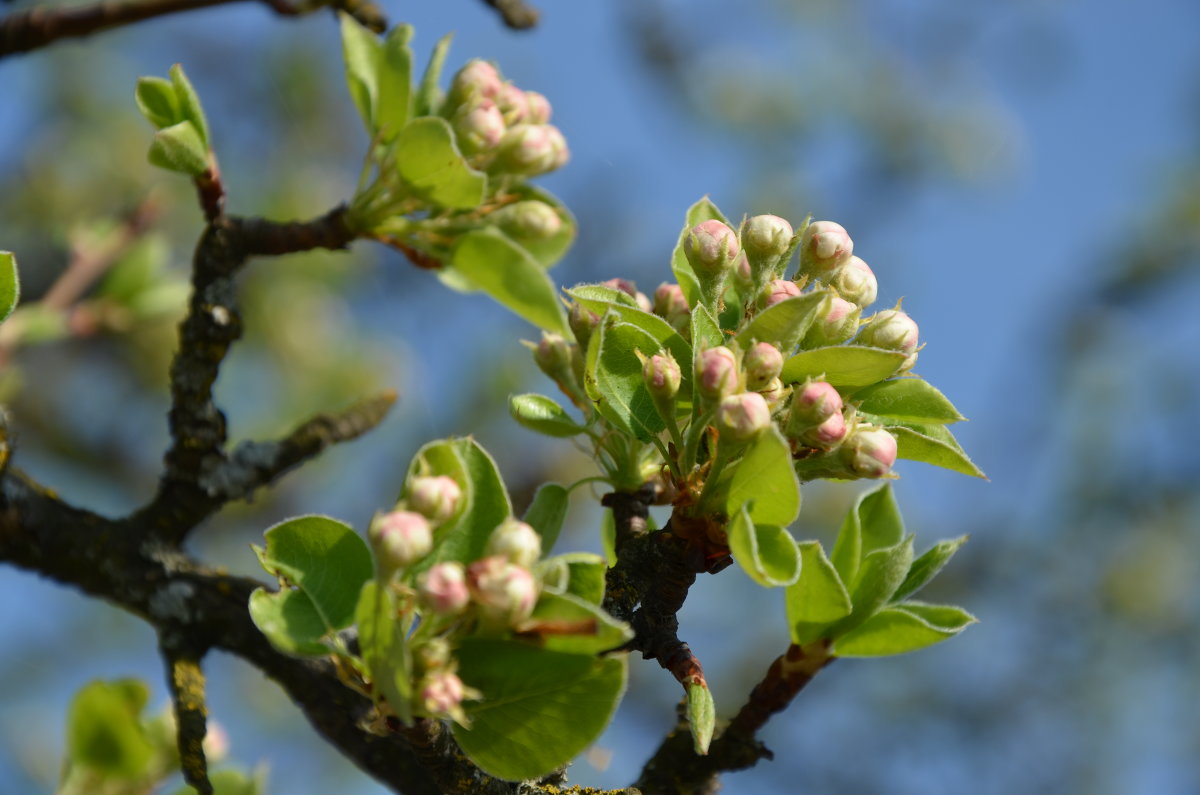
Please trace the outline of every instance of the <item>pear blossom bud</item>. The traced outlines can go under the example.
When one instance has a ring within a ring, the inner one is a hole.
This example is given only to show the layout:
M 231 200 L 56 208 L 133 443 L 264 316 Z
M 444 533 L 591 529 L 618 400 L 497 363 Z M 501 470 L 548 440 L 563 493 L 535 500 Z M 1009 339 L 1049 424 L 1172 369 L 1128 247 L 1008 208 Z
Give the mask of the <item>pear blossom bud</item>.
M 557 380 L 565 373 L 571 373 L 574 346 L 559 334 L 550 332 L 543 332 L 541 340 L 534 350 L 534 359 L 540 369 L 551 378 Z
M 529 617 L 536 603 L 538 595 L 538 586 L 531 573 L 526 569 L 512 563 L 504 556 L 494 555 L 474 562 L 468 568 L 468 581 L 473 598 L 486 615 L 512 624 Z
M 440 671 L 449 667 L 454 659 L 450 644 L 446 639 L 437 637 L 419 645 L 413 651 L 413 655 L 419 669 L 426 672 Z
M 639 309 L 647 313 L 651 313 L 653 308 L 651 300 L 642 292 L 639 291 L 634 294 L 635 301 Z
M 529 111 L 527 98 L 525 93 L 510 82 L 506 82 L 501 85 L 495 97 L 495 101 L 503 115 L 504 122 L 509 126 L 528 121 Z
M 724 273 L 733 266 L 739 252 L 737 237 L 733 230 L 725 224 L 716 220 L 707 220 L 693 227 L 688 234 L 684 243 L 684 252 L 689 262 L 698 275 Z
M 838 291 L 842 298 L 860 307 L 866 307 L 873 303 L 877 297 L 878 285 L 877 280 L 872 270 L 863 260 L 856 256 L 851 256 L 845 265 L 836 273 L 831 281 L 831 285 Z
M 499 144 L 506 130 L 506 126 L 500 110 L 492 99 L 482 99 L 475 103 L 462 106 L 454 116 L 452 121 L 459 147 L 467 154 L 491 150 Z
M 833 449 L 845 438 L 847 431 L 844 415 L 840 412 L 832 415 L 819 424 L 809 428 L 798 436 L 800 442 L 810 447 L 826 450 Z
M 853 243 L 849 235 L 841 225 L 831 221 L 818 221 L 810 224 L 804 231 L 800 245 L 800 261 L 799 272 L 814 279 L 823 280 L 827 278 L 848 261 L 853 251 Z
M 425 516 L 433 525 L 440 525 L 456 513 L 461 502 L 462 492 L 456 481 L 448 476 L 437 476 L 435 477 L 417 477 L 410 480 L 406 501 L 409 508 Z
M 764 309 L 794 297 L 801 295 L 801 288 L 793 281 L 781 279 L 777 279 L 769 282 L 760 299 L 760 304 Z
M 681 287 L 677 284 L 663 282 L 655 291 L 653 301 L 653 311 L 666 320 L 677 332 L 689 328 L 690 311 L 687 300 Z
M 823 304 L 803 341 L 804 348 L 812 348 L 840 344 L 854 336 L 857 330 L 861 313 L 860 307 L 837 296 L 829 296 Z
M 369 540 L 382 569 L 389 571 L 404 568 L 422 559 L 432 550 L 433 536 L 429 521 L 421 514 L 409 511 L 395 511 L 374 517 L 368 531 Z
M 790 388 L 784 385 L 780 378 L 776 377 L 767 384 L 756 391 L 763 396 L 772 412 L 785 400 L 790 393 Z
M 858 341 L 864 345 L 911 353 L 917 348 L 919 331 L 917 324 L 904 312 L 898 309 L 882 310 L 872 316 L 860 331 Z
M 859 426 L 843 443 L 840 452 L 846 465 L 854 474 L 864 478 L 879 478 L 885 476 L 891 469 L 897 457 L 897 443 L 895 437 L 884 429 L 867 426 Z
M 787 251 L 794 233 L 791 224 L 786 220 L 776 215 L 757 215 L 747 221 L 742 234 L 743 247 L 752 255 L 763 259 L 780 257 Z
M 771 423 L 770 409 L 764 397 L 755 391 L 727 396 L 720 401 L 716 416 L 716 425 L 721 439 L 728 439 L 737 442 L 746 442 L 763 432 Z
M 780 375 L 784 363 L 782 354 L 776 346 L 766 342 L 760 342 L 753 345 L 746 353 L 743 358 L 743 366 L 746 376 L 746 388 L 751 391 L 760 391 L 768 384 Z
M 546 97 L 540 93 L 532 91 L 526 91 L 525 97 L 528 113 L 526 119 L 529 123 L 538 124 L 544 124 L 548 123 L 551 117 L 552 111 L 551 105 Z
M 421 705 L 428 714 L 436 716 L 448 716 L 460 711 L 460 705 L 465 696 L 465 688 L 460 678 L 454 673 L 443 670 L 428 677 L 423 681 L 420 695 Z
M 657 401 L 669 401 L 674 399 L 679 390 L 682 377 L 680 367 L 671 354 L 655 354 L 644 361 L 643 368 L 643 376 L 646 386 L 652 397 Z
M 565 140 L 558 128 L 548 124 L 517 124 L 506 131 L 500 142 L 494 167 L 498 170 L 528 176 L 533 176 L 551 171 L 564 164 L 569 156 Z
M 461 68 L 452 80 L 450 95 L 453 104 L 459 104 L 474 97 L 481 98 L 494 99 L 499 92 L 502 82 L 500 75 L 492 64 L 480 59 L 473 59 Z
M 582 305 L 576 303 L 571 305 L 568 315 L 568 323 L 580 347 L 585 349 L 592 333 L 600 321 L 599 316 Z
M 442 615 L 452 615 L 463 612 L 470 600 L 465 568 L 458 562 L 448 561 L 435 564 L 418 578 L 418 595 L 422 603 L 433 612 Z
M 753 276 L 751 266 L 745 252 L 740 252 L 734 264 L 733 275 L 734 283 L 740 292 L 748 292 L 752 286 L 753 282 Z
M 544 202 L 536 200 L 526 200 L 512 204 L 491 214 L 490 218 L 498 224 L 502 230 L 518 240 L 542 240 L 552 237 L 560 232 L 563 225 L 561 217 L 551 206 Z
M 602 285 L 622 292 L 631 297 L 635 297 L 638 291 L 634 282 L 630 280 L 615 277 L 601 282 Z
M 710 402 L 716 402 L 730 394 L 737 388 L 738 378 L 738 366 L 736 357 L 732 350 L 724 346 L 719 346 L 702 351 L 695 359 L 695 368 L 696 388 L 702 398 Z
M 529 524 L 509 517 L 492 532 L 486 547 L 485 554 L 504 557 L 514 564 L 526 568 L 532 567 L 541 556 L 541 537 Z
M 794 390 L 788 422 L 784 431 L 790 437 L 800 437 L 810 428 L 819 425 L 834 416 L 841 416 L 843 405 L 842 398 L 832 384 L 822 381 L 805 383 Z

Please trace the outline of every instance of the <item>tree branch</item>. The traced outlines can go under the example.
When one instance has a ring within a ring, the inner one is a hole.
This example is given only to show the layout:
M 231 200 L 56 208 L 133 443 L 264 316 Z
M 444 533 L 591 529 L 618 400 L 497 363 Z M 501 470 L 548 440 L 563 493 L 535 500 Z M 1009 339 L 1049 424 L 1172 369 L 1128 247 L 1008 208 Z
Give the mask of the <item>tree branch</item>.
M 207 715 L 205 691 L 205 679 L 197 656 L 182 648 L 182 640 L 160 632 L 160 651 L 167 665 L 167 676 L 177 728 L 177 743 L 184 780 L 201 795 L 213 795 L 213 786 L 208 777 L 207 764 L 203 743 L 207 730 Z
M 533 28 L 538 22 L 540 14 L 536 9 L 521 0 L 483 0 L 499 13 L 505 25 L 511 29 L 518 30 L 525 30 Z

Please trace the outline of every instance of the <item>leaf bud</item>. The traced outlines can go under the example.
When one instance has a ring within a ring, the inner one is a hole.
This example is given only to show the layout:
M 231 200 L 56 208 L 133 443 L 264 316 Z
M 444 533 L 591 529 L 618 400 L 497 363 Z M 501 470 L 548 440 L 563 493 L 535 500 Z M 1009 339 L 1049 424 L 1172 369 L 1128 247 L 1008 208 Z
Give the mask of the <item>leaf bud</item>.
M 716 220 L 707 220 L 693 227 L 688 234 L 684 243 L 684 253 L 698 276 L 709 275 L 727 272 L 734 264 L 739 252 L 739 246 L 736 234 L 728 225 Z
M 562 166 L 570 156 L 564 137 L 557 128 L 548 124 L 517 124 L 506 131 L 500 142 L 494 166 L 496 170 L 527 176 L 534 176 L 552 171 Z
M 490 218 L 506 233 L 519 240 L 542 240 L 552 237 L 561 231 L 563 224 L 561 217 L 549 204 L 536 200 L 524 200 L 505 207 L 491 214 Z
M 440 615 L 453 615 L 462 612 L 470 601 L 470 594 L 467 584 L 466 571 L 462 564 L 452 561 L 445 561 L 434 565 L 419 576 L 417 589 L 419 598 L 424 605 L 433 612 Z
M 719 404 L 716 416 L 716 425 L 721 439 L 740 443 L 748 441 L 762 433 L 771 423 L 770 409 L 764 397 L 756 392 L 746 392 L 724 397 Z
M 704 401 L 714 403 L 733 393 L 738 386 L 738 366 L 735 354 L 728 347 L 719 346 L 702 351 L 696 358 L 695 366 L 696 389 Z
M 647 389 L 656 402 L 673 400 L 679 391 L 682 378 L 680 367 L 671 354 L 655 354 L 644 361 L 643 366 L 643 376 Z
M 552 114 L 551 104 L 545 96 L 540 93 L 533 91 L 525 91 L 525 98 L 528 111 L 526 119 L 529 123 L 538 124 L 545 124 L 549 122 Z
M 759 392 L 780 375 L 784 363 L 782 354 L 776 346 L 766 342 L 759 342 L 750 347 L 743 358 L 743 366 L 746 376 L 746 388 L 751 391 Z
M 917 325 L 908 314 L 898 309 L 891 309 L 878 312 L 869 319 L 859 333 L 858 342 L 865 345 L 908 353 L 914 352 L 918 346 L 919 331 Z
M 432 550 L 433 536 L 429 521 L 421 514 L 409 511 L 394 511 L 375 516 L 368 530 L 368 537 L 381 569 L 387 572 L 405 568 L 422 559 Z
M 454 115 L 452 123 L 460 149 L 466 154 L 492 150 L 499 144 L 505 134 L 506 126 L 498 106 L 490 99 L 481 99 L 473 104 L 463 105 Z
M 844 228 L 840 224 L 830 221 L 817 221 L 808 225 L 803 233 L 800 245 L 800 260 L 799 273 L 818 280 L 825 280 L 848 261 L 853 251 L 853 242 Z
M 885 429 L 868 426 L 858 426 L 847 438 L 839 450 L 847 467 L 856 475 L 863 478 L 879 478 L 888 474 L 897 459 L 897 443 L 895 437 Z
M 845 265 L 836 273 L 831 281 L 831 285 L 836 289 L 842 298 L 860 307 L 866 307 L 873 303 L 877 297 L 878 287 L 877 279 L 869 266 L 860 258 L 856 256 L 851 256 Z
M 512 563 L 504 556 L 498 555 L 483 558 L 468 566 L 468 581 L 473 599 L 487 616 L 511 624 L 528 618 L 532 612 L 538 598 L 538 586 L 531 573 L 526 569 Z
M 791 224 L 786 220 L 776 215 L 759 215 L 750 218 L 746 223 L 742 236 L 743 247 L 751 254 L 762 259 L 781 257 L 787 251 L 794 233 Z
M 433 525 L 440 525 L 456 513 L 461 503 L 462 493 L 460 487 L 453 478 L 445 475 L 432 477 L 415 477 L 409 482 L 406 500 L 407 507 L 425 516 Z
M 760 304 L 764 309 L 789 299 L 801 295 L 801 289 L 793 280 L 777 279 L 769 282 L 760 299 Z
M 489 538 L 485 551 L 485 555 L 502 556 L 514 564 L 526 568 L 532 567 L 541 556 L 541 536 L 529 524 L 509 517 L 496 527 Z
M 837 296 L 830 296 L 824 301 L 806 335 L 803 342 L 804 347 L 811 348 L 840 344 L 850 339 L 857 332 L 861 311 L 860 307 Z
M 446 716 L 455 717 L 457 713 L 461 713 L 461 703 L 467 694 L 461 679 L 455 674 L 445 669 L 432 674 L 423 680 L 420 693 L 421 706 L 426 713 L 439 717 Z

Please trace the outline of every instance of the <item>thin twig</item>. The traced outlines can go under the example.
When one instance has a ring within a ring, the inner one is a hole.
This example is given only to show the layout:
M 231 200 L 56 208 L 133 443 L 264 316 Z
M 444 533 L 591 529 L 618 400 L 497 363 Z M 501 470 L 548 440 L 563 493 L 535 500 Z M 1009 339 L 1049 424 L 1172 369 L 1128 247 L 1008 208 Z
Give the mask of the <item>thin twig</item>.
M 177 741 L 184 781 L 202 795 L 213 795 L 213 786 L 208 777 L 207 764 L 203 743 L 207 730 L 207 714 L 204 675 L 200 667 L 199 656 L 184 649 L 182 638 L 171 638 L 171 633 L 160 633 L 160 650 L 167 665 L 167 677 L 176 721 Z
M 539 11 L 521 0 L 484 0 L 499 13 L 505 25 L 511 29 L 518 30 L 525 30 L 533 28 L 538 22 L 540 15 Z

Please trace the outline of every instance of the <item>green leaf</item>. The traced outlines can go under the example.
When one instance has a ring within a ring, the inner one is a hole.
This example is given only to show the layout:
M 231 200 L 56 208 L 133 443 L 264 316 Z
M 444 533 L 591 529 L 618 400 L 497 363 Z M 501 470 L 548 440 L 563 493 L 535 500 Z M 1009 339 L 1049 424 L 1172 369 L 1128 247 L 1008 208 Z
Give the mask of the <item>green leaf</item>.
M 603 557 L 592 553 L 577 552 L 559 556 L 566 561 L 569 572 L 569 579 L 567 585 L 567 592 L 596 605 L 601 605 L 605 594 L 607 565 Z
M 179 97 L 171 81 L 157 77 L 142 77 L 138 79 L 135 94 L 135 98 L 138 108 L 146 119 L 158 129 L 174 125 L 184 120 Z
M 937 543 L 914 561 L 902 583 L 891 599 L 896 602 L 900 602 L 927 584 L 949 561 L 957 551 L 968 539 L 967 534 L 954 539 L 944 540 Z
M 170 249 L 166 236 L 151 232 L 135 241 L 107 272 L 97 291 L 101 295 L 125 306 L 131 306 L 140 295 L 160 284 L 160 275 L 170 256 Z
M 796 583 L 788 587 L 785 593 L 787 616 L 793 643 L 800 645 L 809 643 L 822 637 L 826 628 L 849 615 L 853 609 L 849 594 L 833 565 L 817 540 L 799 543 L 801 558 L 800 576 Z
M 442 37 L 434 47 L 417 93 L 414 105 L 414 116 L 434 115 L 441 102 L 441 92 L 439 88 L 440 77 L 453 36 L 451 32 Z
M 693 310 L 700 305 L 700 292 L 699 283 L 684 252 L 684 242 L 689 231 L 696 225 L 706 220 L 719 220 L 729 225 L 728 220 L 712 202 L 705 196 L 689 208 L 686 215 L 685 222 L 672 255 L 672 269 L 689 305 Z
M 520 642 L 466 638 L 458 650 L 459 675 L 467 685 L 483 692 L 482 700 L 463 703 L 472 722 L 469 729 L 455 724 L 453 734 L 465 753 L 488 774 L 512 781 L 536 778 L 566 764 L 595 741 L 610 720 L 626 686 L 626 656 L 603 658 L 544 650 Z
M 643 311 L 637 307 L 626 293 L 599 285 L 581 285 L 564 291 L 585 308 L 601 317 L 610 312 L 623 322 L 636 326 L 651 336 L 661 347 L 669 352 L 681 366 L 682 378 L 680 394 L 690 394 L 692 347 L 674 328 L 661 317 Z
M 525 513 L 523 520 L 534 528 L 541 535 L 543 556 L 552 549 L 561 531 L 569 505 L 569 491 L 558 483 L 546 483 L 538 488 L 531 503 Z
M 320 638 L 349 626 L 352 622 L 362 586 L 374 573 L 371 554 L 365 542 L 348 526 L 328 517 L 313 515 L 284 521 L 265 531 L 267 548 L 254 547 L 263 568 L 283 580 L 285 588 L 273 593 L 258 588 L 251 596 L 250 609 L 256 624 L 279 648 L 296 653 L 314 653 Z
M 347 13 L 339 11 L 343 58 L 346 70 L 347 86 L 352 99 L 369 133 L 373 135 L 378 128 L 377 119 L 377 108 L 380 94 L 379 77 L 383 60 L 383 44 L 377 36 Z
M 542 648 L 553 651 L 587 655 L 594 655 L 620 648 L 634 636 L 629 625 L 609 615 L 596 604 L 573 594 L 543 591 L 530 618 L 517 626 L 518 632 L 531 634 Z
M 895 351 L 855 345 L 838 345 L 802 351 L 787 359 L 780 377 L 785 384 L 803 381 L 807 378 L 821 378 L 838 387 L 861 387 L 876 383 L 893 375 L 905 360 L 905 354 Z
M 413 56 L 409 43 L 414 32 L 411 25 L 401 24 L 393 28 L 386 37 L 382 46 L 379 65 L 378 82 L 377 128 L 385 133 L 384 141 L 392 139 L 405 125 L 412 116 L 412 66 Z
M 0 251 L 0 322 L 8 318 L 16 308 L 20 295 L 20 282 L 16 258 L 11 252 Z
M 693 739 L 693 747 L 694 753 L 701 756 L 707 755 L 715 726 L 715 704 L 710 690 L 705 683 L 688 683 L 686 687 L 688 716 L 689 726 Z
M 839 637 L 868 619 L 888 603 L 907 574 L 913 560 L 913 540 L 911 535 L 895 545 L 876 550 L 864 556 L 856 581 L 850 587 L 853 608 L 851 614 L 836 625 L 833 630 L 833 637 Z
M 901 654 L 925 648 L 955 635 L 977 620 L 974 616 L 956 607 L 929 605 L 918 603 L 907 603 L 882 609 L 858 627 L 837 639 L 833 651 L 838 657 L 874 657 Z
M 75 695 L 68 712 L 67 751 L 70 762 L 95 770 L 105 776 L 134 780 L 147 776 L 154 761 L 154 748 L 144 731 L 140 718 L 149 696 L 149 688 L 139 680 L 126 679 L 110 682 L 94 681 L 86 685 Z
M 203 143 L 203 148 L 207 151 L 211 145 L 211 139 L 207 120 L 197 93 L 185 74 L 181 64 L 174 64 L 168 72 L 178 100 L 182 120 L 190 122 Z
M 725 502 L 727 514 L 731 516 L 743 505 L 749 504 L 749 516 L 755 523 L 788 526 L 798 517 L 801 503 L 800 485 L 792 465 L 791 451 L 787 442 L 773 425 L 750 444 L 739 461 L 734 465 L 729 488 Z
M 148 158 L 150 163 L 161 168 L 193 176 L 204 174 L 208 169 L 208 150 L 202 138 L 189 120 L 158 131 L 155 135 L 149 151 Z
M 756 524 L 752 521 L 745 506 L 731 516 L 727 529 L 729 547 L 740 567 L 756 582 L 765 587 L 787 586 L 795 583 L 801 574 L 801 559 L 799 550 L 795 541 L 786 529 L 774 525 Z
M 571 334 L 555 288 L 545 271 L 526 251 L 493 227 L 468 233 L 459 239 L 451 258 L 455 269 L 498 302 L 537 327 L 567 336 Z
M 571 437 L 585 432 L 585 428 L 578 424 L 554 399 L 538 394 L 528 393 L 509 397 L 509 413 L 522 426 L 539 433 L 554 437 Z
M 602 548 L 606 562 L 611 567 L 617 562 L 616 545 L 616 526 L 612 510 L 606 510 L 602 512 L 601 525 L 601 538 Z
M 620 428 L 627 430 L 641 441 L 647 441 L 666 428 L 642 379 L 642 364 L 636 352 L 648 356 L 658 352 L 659 342 L 637 326 L 617 321 L 615 316 L 611 314 L 605 317 L 593 333 L 594 344 L 598 346 L 593 368 L 589 367 L 585 375 L 586 388 L 601 414 Z
M 446 120 L 436 117 L 423 117 L 412 120 L 398 134 L 395 145 L 398 172 L 414 194 L 427 201 L 452 209 L 473 209 L 482 203 L 487 187 L 487 178 L 485 174 L 470 167 L 458 148 L 451 127 Z
M 865 556 L 877 549 L 894 545 L 904 537 L 903 523 L 890 484 L 885 484 L 871 491 L 860 494 L 844 520 L 832 553 L 832 560 L 844 583 L 854 583 L 857 578 L 859 565 Z
M 785 355 L 795 347 L 811 325 L 823 302 L 831 294 L 828 289 L 820 289 L 776 304 L 758 313 L 737 335 L 735 340 L 743 350 L 747 350 L 755 341 L 776 344 Z
M 692 309 L 690 317 L 691 321 L 691 337 L 694 351 L 701 351 L 708 348 L 720 346 L 726 344 L 726 339 L 717 321 L 705 305 L 698 304 Z
M 948 429 L 939 425 L 919 425 L 914 424 L 900 425 L 888 424 L 884 426 L 897 438 L 897 454 L 899 458 L 923 462 L 982 479 L 986 479 L 986 475 L 967 455 L 958 444 Z
M 355 621 L 358 631 L 358 640 L 361 656 L 376 692 L 380 693 L 402 721 L 410 721 L 412 716 L 411 707 L 412 687 L 410 654 L 398 617 L 398 610 L 394 591 L 371 579 L 363 585 L 355 611 Z
M 849 399 L 860 404 L 861 410 L 887 419 L 918 422 L 951 423 L 965 419 L 942 393 L 923 379 L 913 377 L 884 381 L 857 391 Z

